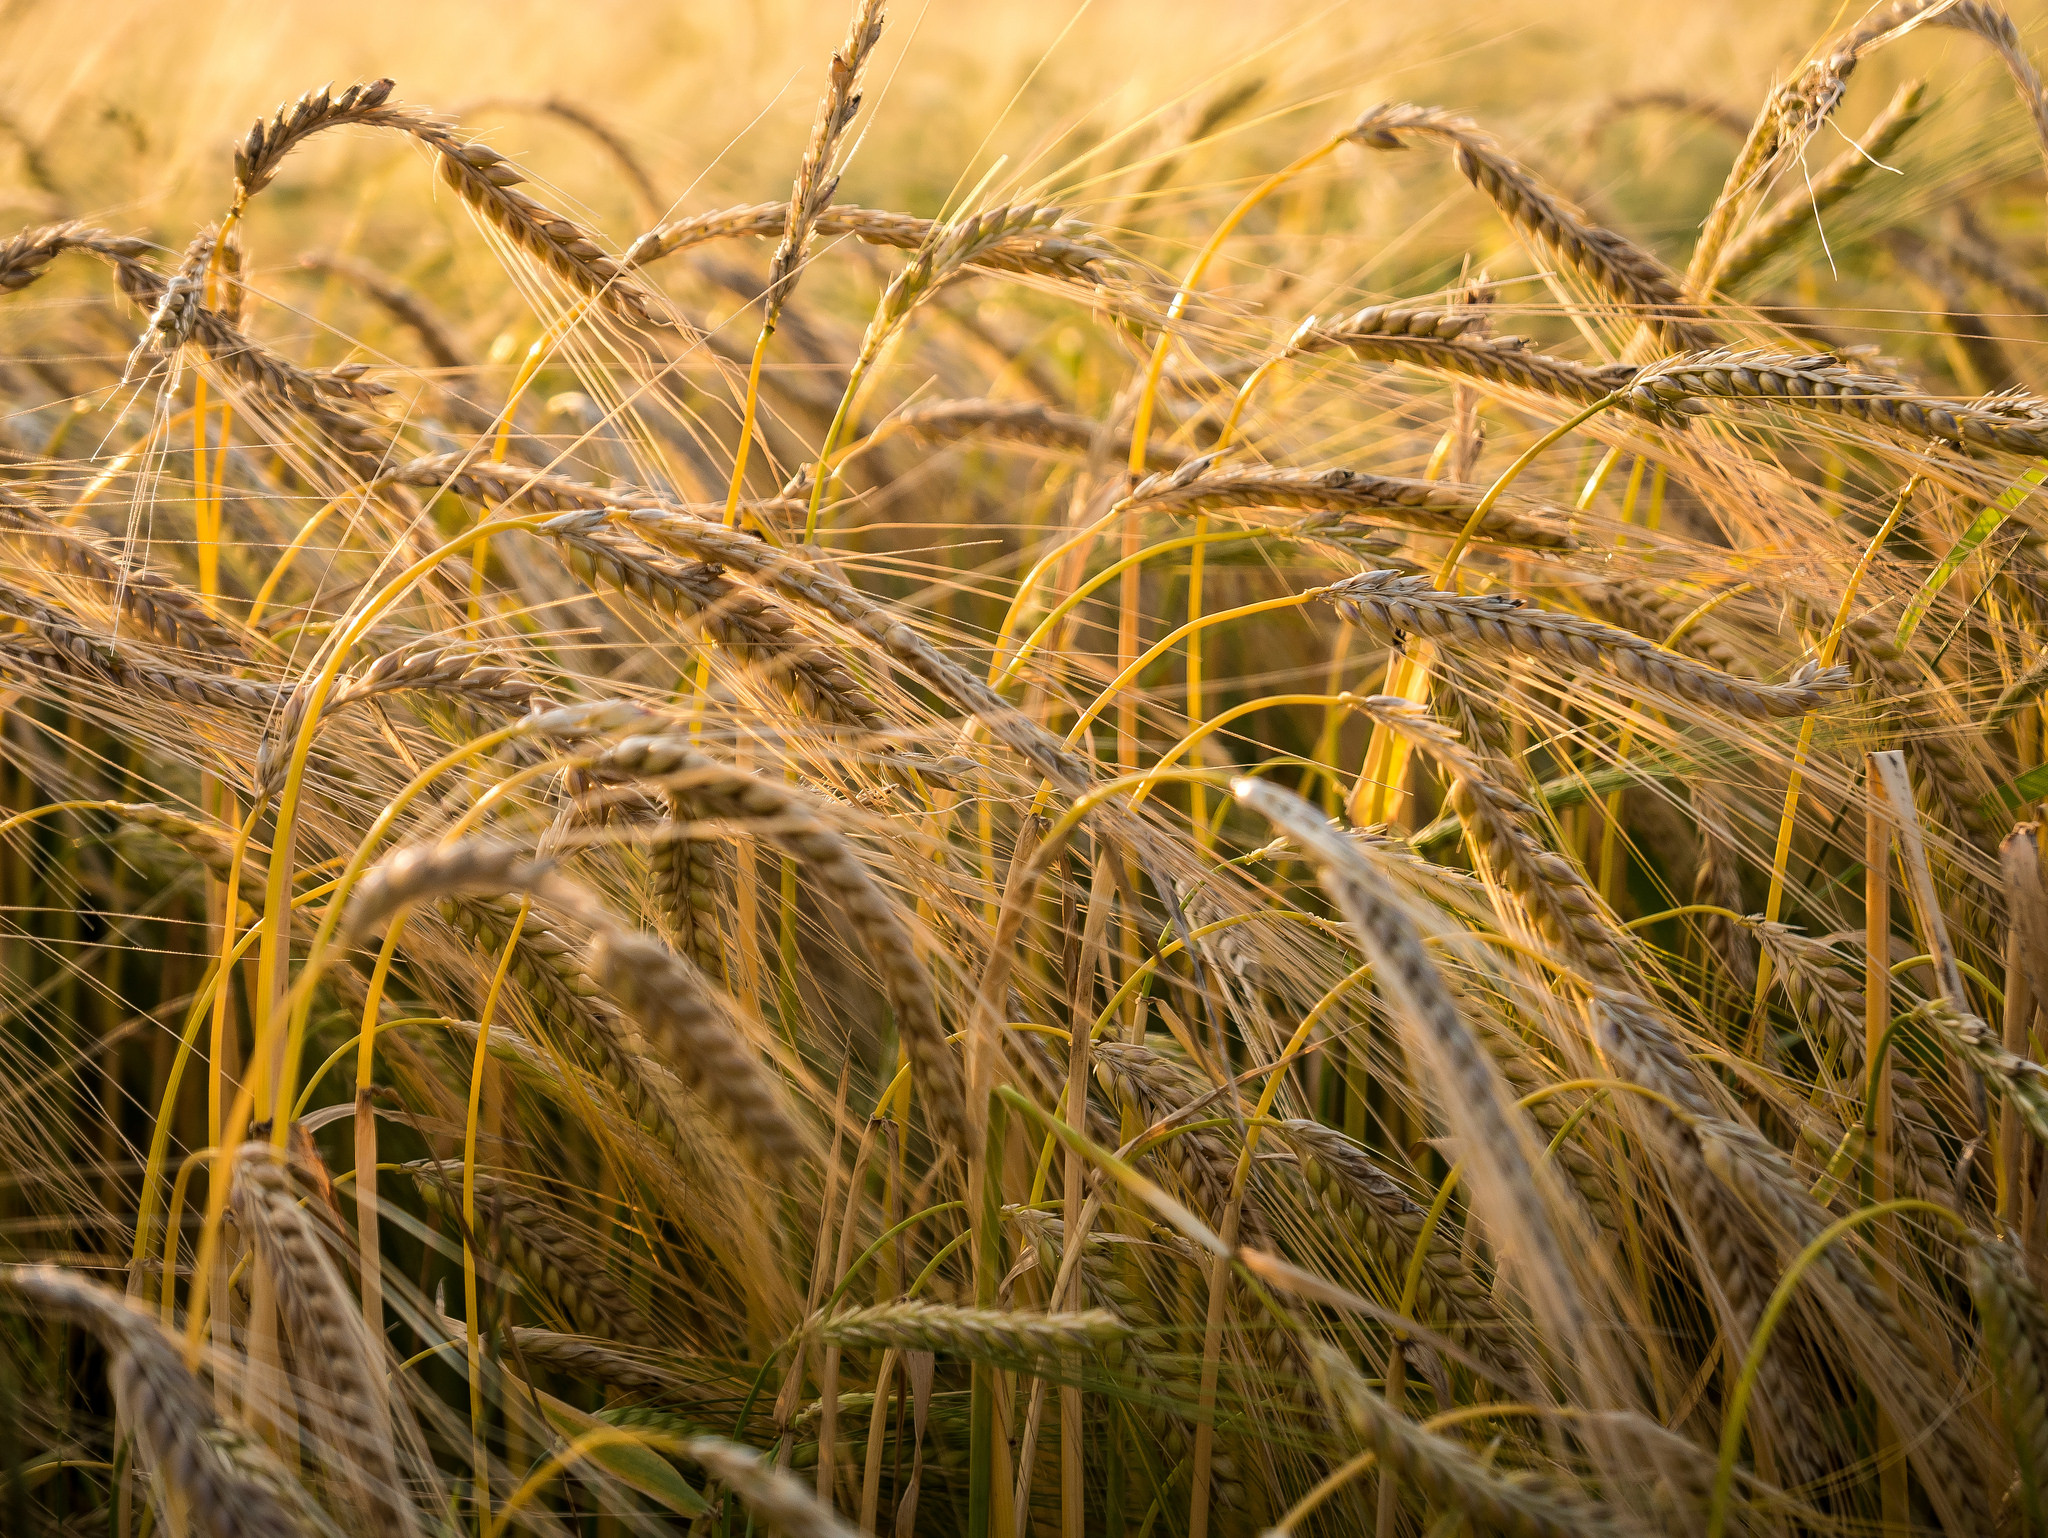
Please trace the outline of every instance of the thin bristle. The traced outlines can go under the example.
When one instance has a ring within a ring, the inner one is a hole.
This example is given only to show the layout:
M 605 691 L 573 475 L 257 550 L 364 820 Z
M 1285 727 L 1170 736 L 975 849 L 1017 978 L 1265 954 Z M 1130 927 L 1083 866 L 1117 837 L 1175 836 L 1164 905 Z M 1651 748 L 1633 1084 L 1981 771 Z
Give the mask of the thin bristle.
M 2048 1523 L 2048 875 L 2048 522 L 2042 181 L 2048 109 L 2028 13 L 1993 0 L 1878 0 L 1804 34 L 1799 8 L 1499 0 L 1466 13 L 1034 11 L 839 0 L 765 14 L 452 18 L 283 7 L 260 27 L 204 7 L 14 7 L 0 146 L 25 228 L 0 235 L 0 1261 L 0 1531 L 237 1538 L 677 1532 L 907 1538 L 2016 1533 Z M 301 91 L 293 59 L 388 56 L 399 45 L 460 112 L 409 105 L 385 78 Z

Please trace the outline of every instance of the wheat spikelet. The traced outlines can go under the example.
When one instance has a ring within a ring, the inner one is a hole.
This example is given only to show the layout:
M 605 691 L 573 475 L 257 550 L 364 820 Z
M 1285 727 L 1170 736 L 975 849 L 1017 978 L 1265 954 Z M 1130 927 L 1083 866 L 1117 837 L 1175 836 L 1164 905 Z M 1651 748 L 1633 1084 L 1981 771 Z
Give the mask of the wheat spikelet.
M 356 363 L 322 371 L 301 368 L 243 335 L 229 319 L 189 298 L 177 306 L 179 340 L 198 347 L 228 380 L 262 400 L 289 412 L 315 430 L 323 445 L 358 479 L 373 479 L 390 453 L 390 436 L 384 427 L 355 414 L 348 406 L 388 396 L 390 387 L 362 378 L 366 366 Z M 156 316 L 172 284 L 142 261 L 151 251 L 148 243 L 75 222 L 26 231 L 0 247 L 0 290 L 19 290 L 41 278 L 56 256 L 75 249 L 95 255 L 113 267 L 117 289 L 147 316 Z
M 1049 225 L 1028 227 L 999 236 L 966 263 L 977 268 L 1069 281 L 1094 281 L 1098 269 L 1114 252 L 1080 221 L 1056 217 Z M 638 237 L 622 258 L 630 266 L 643 266 L 694 246 L 725 239 L 779 237 L 786 225 L 787 205 L 766 203 L 726 209 L 665 224 Z M 812 229 L 815 235 L 849 236 L 871 245 L 916 251 L 928 244 L 939 225 L 933 220 L 850 205 L 833 205 L 820 210 Z
M 672 620 L 687 619 L 697 623 L 742 659 L 758 666 L 786 690 L 806 712 L 853 727 L 880 731 L 890 720 L 837 657 L 798 632 L 790 616 L 758 595 L 724 578 L 717 561 L 678 562 L 627 533 L 595 521 L 561 523 L 549 531 L 571 567 L 585 582 L 630 593 Z M 542 509 L 588 509 L 624 505 L 663 506 L 657 498 L 616 488 L 603 491 L 569 479 L 510 466 L 466 462 L 466 456 L 450 454 L 418 460 L 393 468 L 384 478 L 398 484 L 445 489 L 475 501 L 502 505 L 522 500 Z
M 1520 1132 L 1502 1096 L 1497 1070 L 1460 1011 L 1457 1000 L 1424 947 L 1410 917 L 1386 895 L 1367 857 L 1306 802 L 1270 783 L 1245 776 L 1232 781 L 1233 796 L 1284 832 L 1314 862 L 1318 878 L 1373 962 L 1375 983 L 1433 1071 L 1443 1076 L 1437 1095 L 1483 1173 L 1481 1204 L 1486 1218 L 1529 1269 L 1531 1290 L 1556 1323 L 1571 1332 L 1578 1328 L 1580 1307 L 1567 1262 Z
M 1002 700 L 979 676 L 944 654 L 885 606 L 860 594 L 842 579 L 799 554 L 771 551 L 756 540 L 676 509 L 629 506 L 617 510 L 562 514 L 543 526 L 543 532 L 560 538 L 585 533 L 616 517 L 654 544 L 753 576 L 791 600 L 821 612 L 856 631 L 959 708 L 976 717 L 996 737 L 1054 783 L 1072 789 L 1088 784 L 1088 770 L 1054 737 Z
M 1497 1474 L 1455 1443 L 1418 1427 L 1368 1388 L 1348 1359 L 1321 1341 L 1311 1341 L 1307 1347 L 1319 1386 L 1353 1434 L 1376 1452 L 1386 1467 L 1414 1484 L 1432 1503 L 1459 1512 L 1482 1531 L 1522 1538 L 1582 1538 L 1644 1531 L 1572 1493 Z
M 185 1365 L 179 1350 L 148 1314 L 135 1310 L 116 1291 L 50 1264 L 0 1269 L 0 1286 L 39 1310 L 77 1322 L 101 1341 L 109 1353 L 109 1375 L 126 1424 L 136 1431 L 146 1462 L 174 1494 L 176 1507 L 207 1538 L 278 1538 L 282 1535 L 313 1535 L 328 1530 L 278 1460 L 261 1443 L 215 1415 L 212 1397 Z
M 1748 1338 L 1759 1321 L 1776 1281 L 1777 1257 L 1744 1208 L 1710 1167 L 1700 1129 L 1713 1116 L 1692 1066 L 1656 1015 L 1635 997 L 1610 991 L 1598 996 L 1593 1020 L 1601 1049 L 1617 1073 L 1668 1098 L 1677 1108 L 1646 1100 L 1631 1105 L 1631 1112 L 1662 1152 L 1657 1174 L 1689 1232 L 1703 1272 L 1711 1281 L 1710 1295 L 1733 1337 Z M 1824 1468 L 1817 1391 L 1781 1337 L 1761 1362 L 1759 1408 L 1772 1431 L 1775 1455 L 1804 1480 Z
M 24 656 L 76 679 L 102 681 L 162 699 L 198 705 L 238 714 L 266 715 L 280 703 L 281 692 L 278 685 L 217 672 L 201 672 L 161 663 L 146 653 L 89 630 L 74 614 L 0 579 L 0 617 L 19 621 L 32 633 Z
M 548 1024 L 566 1026 L 574 1048 L 619 1096 L 634 1123 L 679 1160 L 685 1160 L 692 1140 L 678 1120 L 667 1074 L 647 1058 L 612 1004 L 577 962 L 582 947 L 558 933 L 531 910 L 520 924 L 520 902 L 504 895 L 473 894 L 437 901 L 441 916 L 486 955 L 499 958 L 516 931 L 509 970 Z M 499 1041 L 502 1033 L 494 1030 L 491 1040 Z
M 301 96 L 294 102 L 279 108 L 269 123 L 259 119 L 233 154 L 238 202 L 244 202 L 269 184 L 285 157 L 304 140 L 323 130 L 369 120 L 387 101 L 396 83 L 387 77 L 369 83 L 352 85 L 336 96 L 328 86 Z
M 1693 349 L 1713 345 L 1715 338 L 1698 310 L 1683 301 L 1676 278 L 1654 257 L 1615 232 L 1590 224 L 1579 211 L 1549 189 L 1466 119 L 1439 109 L 1392 103 L 1370 109 L 1350 127 L 1348 139 L 1378 150 L 1406 148 L 1404 135 L 1413 134 L 1451 144 L 1459 171 L 1494 202 L 1508 220 L 1556 253 L 1560 259 L 1611 299 L 1635 312 L 1670 348 Z
M 10 489 L 0 487 L 0 527 L 33 562 L 86 583 L 98 596 L 117 605 L 121 614 L 151 640 L 168 647 L 232 658 L 244 656 L 241 638 L 210 610 L 203 599 L 87 530 L 59 524 L 34 503 Z
M 1345 469 L 1213 468 L 1197 460 L 1176 471 L 1147 478 L 1134 486 L 1126 501 L 1131 511 L 1162 512 L 1180 516 L 1236 508 L 1299 508 L 1353 515 L 1376 514 L 1386 521 L 1435 533 L 1458 534 L 1466 528 L 1484 492 L 1481 488 L 1380 476 Z M 1568 532 L 1544 520 L 1495 507 L 1479 522 L 1474 537 L 1499 544 L 1540 549 L 1566 549 L 1576 543 Z
M 885 11 L 879 0 L 857 0 L 845 38 L 830 60 L 827 87 L 820 99 L 786 213 L 780 239 L 771 261 L 764 304 L 771 323 L 781 312 L 794 288 L 819 218 L 829 204 L 839 182 L 839 146 L 859 109 L 861 80 L 883 30 Z
M 219 880 L 226 881 L 233 867 L 234 835 L 219 825 L 155 803 L 106 802 L 103 808 L 123 821 L 152 831 L 179 848 Z M 239 885 L 243 899 L 259 910 L 264 900 L 265 872 L 263 862 L 245 852 Z
M 207 271 L 213 264 L 221 236 L 217 226 L 209 225 L 201 229 L 189 243 L 176 271 L 161 289 L 138 346 L 168 356 L 175 356 L 191 338 L 201 311 Z
M 354 703 L 401 691 L 439 692 L 468 703 L 524 714 L 541 694 L 540 687 L 511 667 L 498 663 L 476 643 L 425 636 L 408 642 L 376 658 L 360 672 L 337 679 L 322 704 L 317 721 L 324 722 Z M 310 694 L 303 687 L 294 691 L 259 746 L 256 763 L 258 797 L 267 798 L 282 783 L 291 746 L 297 742 L 310 706 Z
M 1814 47 L 1798 70 L 1771 91 L 1751 126 L 1703 225 L 1685 274 L 1684 291 L 1689 298 L 1700 299 L 1710 289 L 1709 276 L 1717 267 L 1751 194 L 1771 181 L 1833 114 L 1846 93 L 1847 81 L 1867 51 L 1911 28 L 1938 0 L 1893 0 L 1866 13 L 1853 28 Z
M 422 1531 L 408 1499 L 389 1415 L 381 1347 L 369 1339 L 311 1212 L 302 1207 L 285 1162 L 266 1144 L 245 1144 L 236 1154 L 231 1200 L 236 1219 L 272 1272 L 296 1369 L 326 1391 L 320 1399 L 306 1405 L 322 1431 L 322 1457 L 334 1464 L 381 1531 L 410 1535 Z
M 878 356 L 885 343 L 919 306 L 929 301 L 950 280 L 985 255 L 1015 241 L 1037 242 L 1054 233 L 1064 221 L 1063 211 L 1057 207 L 1023 204 L 986 209 L 945 225 L 934 225 L 911 261 L 888 283 L 862 338 L 853 367 L 857 375 Z
M 1789 195 L 1758 216 L 1739 239 L 1725 250 L 1709 281 L 1712 287 L 1734 288 L 1788 244 L 1811 220 L 1817 223 L 1834 206 L 1856 189 L 1894 150 L 1925 114 L 1925 82 L 1904 84 L 1873 122 L 1861 142 L 1844 151 L 1795 195 Z
M 930 1125 L 941 1139 L 963 1150 L 970 1146 L 963 1071 L 938 1012 L 931 981 L 895 905 L 841 837 L 828 827 L 816 806 L 788 788 L 721 765 L 679 738 L 629 737 L 593 760 L 594 768 L 663 780 L 707 815 L 767 825 L 771 837 L 807 865 L 821 885 L 832 894 L 878 968 L 912 1063 Z
M 696 816 L 686 796 L 670 797 L 671 815 L 668 825 L 657 832 L 650 859 L 654 892 L 673 946 L 695 963 L 708 978 L 725 979 L 726 964 L 719 914 L 722 879 L 712 840 L 691 835 L 682 825 Z
M 1642 371 L 1628 388 L 1631 402 L 1646 410 L 1705 410 L 1708 400 L 1740 405 L 1769 404 L 1826 412 L 1921 438 L 1932 436 L 1959 448 L 1991 448 L 2010 453 L 2037 456 L 2048 452 L 2048 408 L 2030 396 L 1993 397 L 1989 403 L 1969 405 L 1920 393 L 1895 380 L 1844 366 L 1831 354 L 1793 354 L 1755 350 L 1714 352 L 1671 359 Z
M 1975 1236 L 1966 1246 L 1968 1286 L 1979 1319 L 2003 1418 L 2011 1441 L 2020 1477 L 2021 1498 L 2030 1520 L 2038 1525 L 2044 1518 L 2044 1499 L 2048 1499 L 2048 1364 L 2042 1353 L 2048 1342 L 2048 1309 L 2021 1256 L 2006 1244 Z
M 545 890 L 552 894 L 561 892 L 561 883 L 553 875 L 552 861 L 532 859 L 512 846 L 489 838 L 473 837 L 446 844 L 420 844 L 403 848 L 384 858 L 364 875 L 353 891 L 340 933 L 348 942 L 369 933 L 402 910 L 420 902 L 455 896 Z
M 1103 436 L 1103 424 L 1080 414 L 1059 411 L 1036 401 L 961 399 L 917 404 L 887 416 L 861 443 L 868 448 L 902 434 L 930 444 L 945 444 L 981 434 L 1002 441 L 1076 454 L 1090 453 L 1100 444 L 1104 453 L 1117 462 L 1128 462 L 1131 446 L 1128 434 Z M 1187 461 L 1188 451 L 1170 443 L 1155 440 L 1147 443 L 1147 465 L 1153 469 L 1170 469 Z
M 692 1380 L 620 1349 L 615 1344 L 586 1339 L 534 1327 L 514 1325 L 508 1335 L 517 1357 L 530 1366 L 546 1367 L 573 1378 L 606 1384 L 635 1393 L 672 1397 L 691 1388 Z
M 1310 1185 L 1394 1276 L 1401 1276 L 1422 1233 L 1426 1212 L 1354 1142 L 1335 1130 L 1308 1120 L 1289 1120 L 1276 1129 L 1293 1150 Z M 1513 1377 L 1520 1376 L 1520 1364 L 1488 1286 L 1463 1259 L 1456 1236 L 1439 1227 L 1425 1251 L 1417 1295 L 1418 1317 Z
M 1099 1349 L 1123 1338 L 1129 1329 L 1107 1309 L 1047 1314 L 958 1307 L 913 1300 L 854 1310 L 827 1318 L 817 1325 L 818 1335 L 828 1343 L 851 1349 L 878 1349 L 889 1346 L 963 1354 L 977 1359 L 1055 1360 L 1063 1353 L 1085 1349 Z
M 1931 25 L 1974 33 L 1991 47 L 2005 65 L 2019 97 L 2030 118 L 2044 158 L 2048 160 L 2048 88 L 2023 45 L 2018 29 L 2006 11 L 1983 0 L 1957 0 L 1956 4 L 1942 7 L 1928 18 Z
M 796 1480 L 766 1461 L 751 1448 L 714 1437 L 696 1437 L 684 1443 L 682 1452 L 739 1495 L 753 1519 L 783 1538 L 854 1538 L 854 1530 L 845 1525 Z
M 1170 1122 L 1209 1092 L 1209 1087 L 1188 1070 L 1142 1044 L 1104 1041 L 1092 1045 L 1089 1062 L 1099 1084 L 1115 1105 L 1147 1128 Z M 1213 1129 L 1174 1132 L 1160 1144 L 1154 1156 L 1173 1169 L 1208 1223 L 1221 1224 L 1230 1196 L 1238 1156 L 1227 1140 Z M 1268 1243 L 1264 1216 L 1256 1199 L 1248 1192 L 1240 1214 L 1239 1229 L 1246 1242 L 1263 1248 Z
M 507 1259 L 583 1331 L 625 1341 L 646 1341 L 652 1334 L 652 1326 L 583 1238 L 563 1226 L 546 1199 L 523 1192 L 495 1174 L 476 1170 L 473 1175 L 479 1225 L 493 1234 Z M 421 1160 L 404 1166 L 427 1205 L 459 1214 L 464 1169 L 461 1161 Z
M 2002 726 L 2022 710 L 2039 699 L 2048 686 L 2048 654 L 2031 664 L 2002 691 L 1985 717 L 1985 726 L 1992 727 Z
M 1913 1018 L 1933 1028 L 1964 1061 L 1983 1077 L 1986 1087 L 2013 1108 L 2036 1138 L 2048 1143 L 2048 1069 L 2007 1049 L 1990 1025 L 1973 1015 L 1961 1014 L 1945 1000 L 1935 1000 L 1918 1007 Z
M 1578 598 L 1595 616 L 1669 649 L 1683 652 L 1732 676 L 1753 677 L 1755 667 L 1722 637 L 1698 623 L 1687 627 L 1682 634 L 1673 635 L 1698 605 L 1690 595 L 1674 595 L 1646 582 L 1593 583 L 1575 590 Z
M 606 927 L 594 933 L 589 950 L 589 973 L 634 1021 L 683 1083 L 699 1095 L 763 1170 L 787 1178 L 806 1161 L 810 1151 L 803 1135 L 783 1105 L 779 1087 L 714 1001 L 710 983 L 689 963 L 650 937 Z
M 1911 1444 L 1914 1457 L 1935 1489 L 1933 1499 L 1950 1513 L 1962 1531 L 1986 1531 L 1991 1521 L 1977 1455 L 1964 1427 L 1958 1425 L 1914 1331 L 1899 1314 L 1898 1305 L 1874 1283 L 1860 1258 L 1839 1245 L 1823 1252 L 1815 1266 L 1844 1297 L 1850 1329 L 1868 1329 L 1895 1364 L 1881 1381 L 1918 1424 L 1928 1428 L 1927 1434 Z M 1776 1150 L 1747 1129 L 1727 1123 L 1702 1123 L 1698 1130 L 1701 1155 L 1709 1169 L 1788 1255 L 1811 1243 L 1826 1226 L 1826 1215 L 1813 1205 Z
M 1342 348 L 1358 360 L 1399 362 L 1455 377 L 1481 380 L 1579 404 L 1591 404 L 1632 383 L 1637 371 L 1628 364 L 1588 365 L 1530 349 L 1527 338 L 1508 335 L 1487 335 L 1477 330 L 1483 316 L 1477 310 L 1389 304 L 1370 306 L 1327 325 L 1313 319 L 1299 328 L 1287 346 L 1289 354 L 1313 354 Z
M 394 130 L 410 135 L 436 152 L 440 176 L 472 210 L 559 277 L 621 319 L 636 325 L 660 325 L 652 295 L 623 276 L 623 268 L 599 248 L 590 233 L 518 189 L 527 178 L 500 153 L 480 143 L 459 139 L 448 122 L 418 110 L 389 105 L 392 81 L 382 80 L 332 96 L 327 89 L 308 94 L 266 123 L 259 121 L 235 155 L 238 195 L 244 200 L 270 182 L 284 156 L 311 135 L 325 129 L 350 124 Z
M 1751 719 L 1804 715 L 1821 707 L 1827 692 L 1847 687 L 1848 669 L 1805 664 L 1783 685 L 1767 685 L 1736 678 L 1627 632 L 1590 620 L 1539 609 L 1507 595 L 1465 596 L 1436 590 L 1427 578 L 1377 570 L 1342 580 L 1326 590 L 1346 619 L 1384 634 L 1418 634 L 1445 645 L 1485 647 L 1578 666 L 1602 665 L 1627 683 Z
M 1619 931 L 1573 861 L 1542 847 L 1523 825 L 1533 809 L 1520 797 L 1496 783 L 1470 752 L 1413 702 L 1394 697 L 1376 696 L 1353 702 L 1351 706 L 1405 737 L 1438 764 L 1452 781 L 1446 804 L 1460 817 L 1477 859 L 1513 894 L 1545 941 L 1571 964 L 1595 980 L 1625 981 L 1630 974 Z

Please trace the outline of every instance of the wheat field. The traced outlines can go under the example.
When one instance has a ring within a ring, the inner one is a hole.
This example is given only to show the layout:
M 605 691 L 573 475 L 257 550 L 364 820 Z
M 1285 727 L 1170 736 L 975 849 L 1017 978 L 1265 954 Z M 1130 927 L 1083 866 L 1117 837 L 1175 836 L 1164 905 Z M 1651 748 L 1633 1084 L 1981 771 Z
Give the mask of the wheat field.
M 1028 7 L 791 0 L 749 8 L 75 3 L 1 6 L 0 468 L 0 1534 L 550 1536 L 1258 1535 L 2048 1534 L 2048 396 L 2048 11 L 1976 0 L 1617 5 Z

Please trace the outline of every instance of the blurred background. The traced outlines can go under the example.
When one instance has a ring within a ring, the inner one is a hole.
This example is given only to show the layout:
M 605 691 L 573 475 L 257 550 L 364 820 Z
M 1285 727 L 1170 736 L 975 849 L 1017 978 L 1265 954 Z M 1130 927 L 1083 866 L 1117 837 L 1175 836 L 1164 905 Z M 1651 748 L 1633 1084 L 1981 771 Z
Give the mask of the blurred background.
M 930 215 L 987 177 L 987 195 L 1050 194 L 1093 221 L 1142 226 L 1149 243 L 1195 229 L 1220 193 L 1380 99 L 1411 100 L 1465 110 L 1607 220 L 1678 259 L 1775 73 L 1864 8 L 1830 3 L 1501 0 L 1459 6 L 1131 0 L 1086 4 L 906 3 L 894 7 L 841 199 Z M 323 81 L 394 76 L 399 100 L 457 114 L 622 245 L 658 216 L 784 197 L 812 115 L 815 75 L 846 24 L 839 0 L 730 4 L 223 3 L 18 0 L 0 14 L 0 218 L 82 217 L 180 244 L 193 224 L 226 208 L 231 147 L 257 116 Z M 1884 192 L 1837 213 L 1827 233 L 1835 269 L 1864 265 L 1875 218 L 1910 223 L 1975 186 L 2002 188 L 2016 208 L 1981 210 L 2007 230 L 2040 217 L 2017 183 L 2038 161 L 1998 60 L 1962 33 L 1934 31 L 1910 48 L 1886 50 L 1856 73 L 1838 123 L 1853 135 L 1908 74 L 1928 79 L 1942 106 L 1911 140 Z M 1525 266 L 1513 237 L 1439 155 L 1358 155 L 1335 161 L 1260 214 L 1261 223 L 1310 231 L 1294 249 L 1254 245 L 1256 260 L 1307 270 L 1359 226 L 1371 230 L 1350 279 L 1370 289 L 1454 277 L 1463 258 Z M 387 136 L 342 132 L 312 143 L 243 230 L 254 260 L 318 242 L 394 265 L 401 281 L 433 282 L 453 263 L 490 260 L 455 200 L 437 196 L 414 148 Z M 589 116 L 645 171 L 643 186 L 590 131 L 540 109 L 551 102 Z M 1830 308 L 1852 301 L 1825 260 L 1805 275 L 1806 302 Z M 503 285 L 488 284 L 508 310 L 461 317 L 486 343 L 518 305 Z M 1847 145 L 1832 127 L 1809 151 L 1816 167 Z M 2041 19 L 2040 5 L 2011 7 L 2024 32 Z

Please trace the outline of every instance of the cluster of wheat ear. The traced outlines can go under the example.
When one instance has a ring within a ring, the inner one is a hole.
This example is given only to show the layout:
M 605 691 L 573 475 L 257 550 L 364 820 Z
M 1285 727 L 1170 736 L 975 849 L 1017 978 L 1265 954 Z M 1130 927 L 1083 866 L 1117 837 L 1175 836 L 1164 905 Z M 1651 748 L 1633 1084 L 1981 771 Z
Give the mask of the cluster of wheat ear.
M 95 206 L 47 144 L 1 118 L 50 213 L 0 253 L 0 1529 L 17 1534 L 1058 1536 L 2048 1533 L 2048 852 L 2048 360 L 2047 94 L 2020 25 L 1982 0 L 1881 4 L 1784 65 L 1756 111 L 1696 92 L 1586 90 L 1583 135 L 1550 144 L 1455 111 L 1239 80 L 900 212 L 863 147 L 900 23 L 860 0 L 830 61 L 787 201 L 664 200 L 635 140 L 568 98 L 516 103 L 609 158 L 638 228 L 614 229 L 481 136 L 384 79 L 307 93 L 220 150 L 198 234 L 161 243 Z M 1681 219 L 1641 217 L 1612 164 L 1671 137 L 1713 175 Z M 489 268 L 403 264 L 393 217 L 415 172 Z M 342 145 L 373 180 L 322 184 Z

